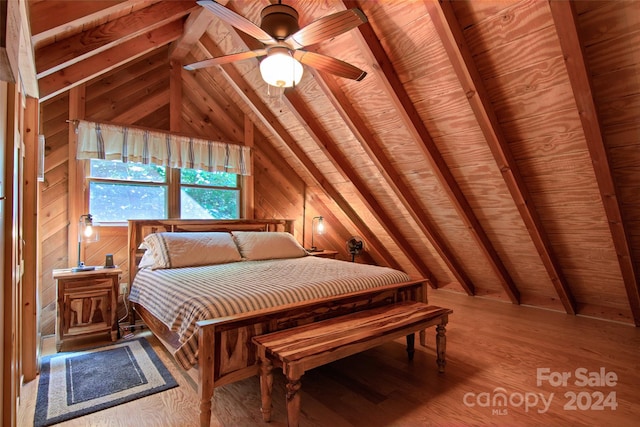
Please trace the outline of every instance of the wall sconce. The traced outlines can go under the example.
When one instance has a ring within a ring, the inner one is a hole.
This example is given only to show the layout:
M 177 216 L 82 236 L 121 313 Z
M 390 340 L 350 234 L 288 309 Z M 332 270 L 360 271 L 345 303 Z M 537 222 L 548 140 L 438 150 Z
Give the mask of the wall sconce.
M 319 252 L 323 250 L 318 248 L 314 244 L 314 235 L 317 231 L 318 236 L 324 233 L 324 224 L 322 216 L 317 216 L 312 218 L 312 228 L 311 243 L 311 247 L 310 252 Z
M 83 242 L 94 242 L 99 240 L 99 235 L 98 231 L 99 227 L 93 224 L 93 218 L 91 214 L 85 214 L 80 216 L 78 231 L 78 263 L 76 267 L 72 268 L 72 272 L 78 272 L 95 270 L 95 266 L 85 266 L 84 262 L 81 261 L 81 247 Z

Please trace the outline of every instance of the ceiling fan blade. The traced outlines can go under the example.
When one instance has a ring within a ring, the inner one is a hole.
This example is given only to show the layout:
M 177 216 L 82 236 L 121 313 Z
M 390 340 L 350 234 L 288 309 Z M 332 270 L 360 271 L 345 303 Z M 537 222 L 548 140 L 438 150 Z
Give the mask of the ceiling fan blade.
M 288 37 L 285 41 L 294 49 L 298 49 L 307 46 L 335 37 L 360 25 L 367 22 L 367 18 L 360 9 L 354 8 L 323 17 L 309 24 Z
M 265 44 L 272 44 L 276 43 L 275 39 L 255 24 L 242 16 L 212 0 L 202 0 L 196 2 L 227 23 L 260 41 Z
M 295 50 L 293 53 L 294 58 L 300 62 L 313 68 L 342 77 L 358 81 L 361 81 L 366 76 L 366 72 L 352 65 L 338 59 L 313 52 L 299 50 Z
M 267 55 L 267 49 L 259 49 L 256 50 L 244 52 L 222 56 L 201 61 L 191 64 L 185 65 L 184 69 L 191 71 L 194 70 L 228 63 L 252 58 Z

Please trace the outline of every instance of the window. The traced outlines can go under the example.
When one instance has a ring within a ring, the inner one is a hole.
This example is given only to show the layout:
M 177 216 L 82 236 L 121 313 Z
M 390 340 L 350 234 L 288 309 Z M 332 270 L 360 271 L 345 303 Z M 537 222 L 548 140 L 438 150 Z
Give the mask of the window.
M 122 222 L 128 219 L 146 219 L 176 217 L 191 219 L 224 219 L 239 218 L 240 210 L 240 188 L 238 175 L 221 172 L 210 172 L 187 169 L 176 170 L 180 174 L 172 174 L 172 169 L 160 166 L 114 161 L 90 159 L 88 175 L 89 210 L 97 222 Z M 169 205 L 170 194 L 178 194 L 179 204 Z M 180 176 L 172 181 L 171 176 Z
M 240 194 L 237 175 L 221 172 L 209 172 L 190 169 L 180 169 L 180 217 L 188 219 L 226 219 L 239 218 Z

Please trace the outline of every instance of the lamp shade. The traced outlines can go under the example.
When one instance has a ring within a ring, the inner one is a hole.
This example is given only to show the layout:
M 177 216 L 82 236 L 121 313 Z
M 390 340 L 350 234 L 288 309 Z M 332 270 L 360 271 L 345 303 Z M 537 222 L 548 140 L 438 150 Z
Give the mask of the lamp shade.
M 77 266 L 72 268 L 72 272 L 81 272 L 94 270 L 95 266 L 86 266 L 82 260 L 81 256 L 82 248 L 82 243 L 94 242 L 99 240 L 99 226 L 93 223 L 93 216 L 90 214 L 84 214 L 80 216 L 78 231 L 78 262 Z
M 89 214 L 81 216 L 80 220 L 78 234 L 79 241 L 86 242 L 95 242 L 99 240 L 99 226 L 94 224 L 92 216 Z
M 300 82 L 303 74 L 303 69 L 302 64 L 292 57 L 287 49 L 276 49 L 274 48 L 270 50 L 269 54 L 260 64 L 260 70 L 263 80 L 270 85 L 278 87 L 292 87 Z

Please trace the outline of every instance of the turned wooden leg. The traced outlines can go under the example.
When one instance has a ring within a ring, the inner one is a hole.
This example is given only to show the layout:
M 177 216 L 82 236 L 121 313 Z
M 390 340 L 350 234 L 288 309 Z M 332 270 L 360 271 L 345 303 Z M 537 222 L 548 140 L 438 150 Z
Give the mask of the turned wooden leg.
M 214 357 L 214 350 L 213 346 L 214 338 L 214 328 L 199 328 L 199 372 L 198 392 L 200 400 L 199 409 L 200 427 L 210 427 L 211 417 L 212 401 L 214 390 L 214 369 L 213 365 Z
M 441 324 L 437 325 L 436 330 L 436 341 L 437 361 L 438 369 L 440 373 L 444 373 L 446 362 L 445 358 L 446 348 L 446 330 L 445 326 L 448 320 L 444 319 Z
M 408 355 L 408 359 L 411 361 L 413 360 L 415 351 L 415 334 L 410 334 L 406 336 L 406 339 L 407 345 L 406 350 Z
M 272 401 L 273 373 L 272 374 L 273 364 L 269 359 L 260 359 L 260 378 L 261 400 L 262 403 L 261 410 L 264 422 L 270 422 L 271 415 Z
M 288 382 L 286 386 L 287 415 L 288 419 L 288 427 L 298 427 L 299 423 L 300 401 L 300 396 L 299 392 L 301 385 L 300 378 L 287 378 Z

